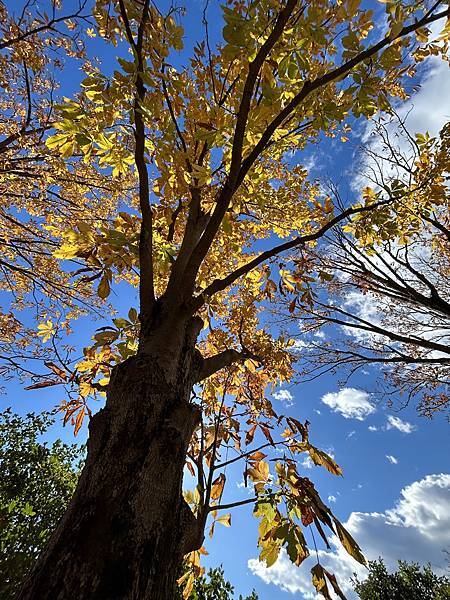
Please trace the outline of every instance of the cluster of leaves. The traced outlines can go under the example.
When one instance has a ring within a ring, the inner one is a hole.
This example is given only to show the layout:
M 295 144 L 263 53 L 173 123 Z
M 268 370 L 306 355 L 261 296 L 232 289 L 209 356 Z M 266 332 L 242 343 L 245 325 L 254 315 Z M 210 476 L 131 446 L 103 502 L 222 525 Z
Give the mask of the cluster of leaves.
M 27 575 L 63 514 L 75 488 L 84 452 L 82 447 L 75 445 L 68 445 L 58 440 L 49 445 L 40 439 L 54 421 L 54 417 L 46 413 L 38 415 L 32 413 L 24 417 L 15 414 L 9 408 L 0 414 L 0 468 L 2 475 L 0 483 L 0 596 L 5 599 L 15 597 L 25 576 Z
M 110 231 L 114 226 L 112 216 L 116 211 L 119 200 L 127 200 L 132 176 L 130 172 L 119 182 L 111 184 L 110 177 L 89 164 L 75 161 L 69 167 L 66 152 L 46 144 L 46 133 L 56 125 L 54 100 L 59 84 L 56 78 L 65 66 L 73 69 L 85 56 L 83 25 L 90 25 L 88 1 L 82 0 L 62 6 L 61 2 L 49 2 L 47 12 L 34 2 L 27 2 L 17 13 L 0 1 L 0 137 L 0 189 L 1 193 L 0 222 L 0 238 L 2 247 L 0 288 L 9 304 L 5 309 L 0 306 L 2 374 L 8 376 L 17 370 L 25 377 L 39 373 L 31 366 L 36 358 L 54 359 L 54 349 L 42 347 L 35 335 L 36 324 L 48 332 L 42 337 L 53 340 L 57 332 L 70 333 L 70 321 L 87 312 L 99 311 L 102 299 L 96 300 L 93 288 L 98 269 L 92 273 L 73 255 L 72 265 L 62 264 L 57 252 L 61 237 L 68 230 L 94 229 L 100 221 Z M 25 309 L 33 309 L 35 324 L 22 316 Z
M 445 576 L 437 576 L 432 570 L 430 565 L 426 565 L 421 569 L 419 565 L 414 563 L 409 564 L 403 561 L 399 561 L 397 571 L 392 573 L 388 572 L 383 560 L 368 562 L 369 576 L 361 582 L 357 577 L 353 582 L 355 590 L 361 600 L 405 600 L 446 600 L 450 599 L 450 579 Z
M 342 470 L 332 457 L 312 445 L 309 440 L 309 423 L 302 424 L 294 418 L 273 415 L 284 428 L 279 441 L 274 441 L 275 432 L 273 424 L 255 419 L 251 428 L 247 430 L 241 446 L 241 434 L 239 430 L 239 419 L 232 416 L 236 406 L 226 407 L 220 405 L 214 426 L 206 427 L 204 432 L 198 431 L 191 444 L 188 467 L 192 475 L 198 477 L 198 484 L 194 490 L 185 492 L 185 498 L 198 519 L 210 515 L 212 520 L 209 532 L 212 537 L 216 523 L 231 527 L 231 514 L 222 511 L 244 504 L 254 504 L 253 514 L 259 521 L 259 534 L 260 558 L 269 567 L 275 563 L 282 548 L 286 548 L 289 558 L 298 566 L 310 555 L 305 532 L 314 526 L 325 545 L 330 548 L 325 528 L 338 537 L 346 551 L 358 562 L 365 565 L 365 560 L 357 543 L 321 499 L 310 479 L 299 473 L 298 454 L 306 453 L 315 465 L 322 466 L 334 475 L 342 475 Z M 226 468 L 239 460 L 244 462 L 243 479 L 245 487 L 252 486 L 254 493 L 249 499 L 228 503 L 223 500 L 227 477 Z M 201 554 L 206 552 L 202 549 L 189 555 L 186 572 L 180 583 L 185 583 L 188 597 L 195 578 L 201 575 L 203 571 L 200 565 Z M 336 591 L 339 587 L 333 575 L 324 571 L 319 563 L 312 570 L 314 585 L 324 596 L 327 589 L 326 577 Z M 220 447 L 234 452 L 233 457 L 220 462 Z M 264 442 L 252 449 L 255 436 L 263 438 Z M 241 414 L 243 406 L 238 404 Z

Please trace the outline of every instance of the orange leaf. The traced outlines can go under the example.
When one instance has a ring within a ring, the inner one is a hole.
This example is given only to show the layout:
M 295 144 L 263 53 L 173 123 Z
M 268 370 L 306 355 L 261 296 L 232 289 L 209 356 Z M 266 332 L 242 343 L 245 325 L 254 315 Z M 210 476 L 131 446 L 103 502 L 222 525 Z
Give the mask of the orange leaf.
M 75 435 L 76 436 L 80 429 L 82 425 L 84 419 L 85 413 L 85 407 L 81 408 L 77 415 L 75 422 L 74 436 Z
M 44 364 L 63 380 L 67 380 L 67 376 L 66 372 L 55 364 L 54 362 L 50 361 L 45 361 Z
M 62 382 L 48 379 L 31 385 L 24 388 L 26 390 L 33 390 L 56 385 L 60 385 L 61 383 Z
M 257 426 L 257 424 L 254 424 L 247 432 L 245 440 L 246 445 L 249 445 L 253 440 Z

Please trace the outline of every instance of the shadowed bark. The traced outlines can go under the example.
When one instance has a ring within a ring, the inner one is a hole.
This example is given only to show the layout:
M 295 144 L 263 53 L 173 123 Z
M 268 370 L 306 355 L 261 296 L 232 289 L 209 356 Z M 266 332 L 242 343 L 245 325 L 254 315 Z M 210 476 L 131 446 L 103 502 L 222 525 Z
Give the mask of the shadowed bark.
M 130 599 L 166 600 L 174 596 L 176 581 L 184 554 L 200 547 L 204 536 L 182 495 L 182 479 L 188 444 L 200 418 L 200 410 L 190 403 L 190 393 L 199 368 L 200 357 L 194 346 L 198 327 L 194 319 L 185 326 L 185 343 L 181 349 L 175 370 L 171 360 L 148 352 L 141 352 L 115 368 L 108 388 L 106 405 L 90 422 L 87 461 L 70 506 L 20 595 L 20 599 Z

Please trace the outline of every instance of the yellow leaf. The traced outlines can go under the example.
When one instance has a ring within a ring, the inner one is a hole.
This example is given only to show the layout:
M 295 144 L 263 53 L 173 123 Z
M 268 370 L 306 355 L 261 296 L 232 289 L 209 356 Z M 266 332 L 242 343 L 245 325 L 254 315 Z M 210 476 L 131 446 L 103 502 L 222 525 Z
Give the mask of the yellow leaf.
M 316 448 L 313 446 L 309 446 L 308 451 L 312 461 L 316 464 L 324 467 L 331 473 L 337 475 L 343 475 L 342 470 L 340 466 L 327 454 L 321 450 Z
M 312 582 L 317 592 L 321 594 L 326 600 L 331 600 L 328 589 L 326 581 L 323 567 L 318 563 L 311 570 L 312 578 Z
M 228 513 L 224 515 L 222 515 L 216 519 L 216 523 L 217 522 L 225 526 L 226 527 L 230 527 L 231 525 L 231 515 L 232 514 Z
M 38 329 L 37 334 L 38 336 L 42 337 L 42 342 L 44 343 L 49 340 L 50 340 L 52 336 L 56 333 L 56 330 L 51 320 L 49 320 L 44 323 L 39 324 L 37 328 Z
M 350 556 L 352 556 L 355 560 L 364 565 L 366 565 L 366 560 L 361 551 L 360 547 L 350 534 L 336 518 L 334 518 L 334 522 L 336 527 L 336 531 L 339 538 L 343 546 Z
M 190 572 L 185 584 L 183 591 L 183 598 L 186 600 L 190 597 L 192 592 L 195 579 L 194 573 Z
M 77 257 L 77 253 L 80 251 L 80 247 L 72 244 L 62 244 L 59 249 L 53 252 L 53 257 L 61 259 L 71 259 Z

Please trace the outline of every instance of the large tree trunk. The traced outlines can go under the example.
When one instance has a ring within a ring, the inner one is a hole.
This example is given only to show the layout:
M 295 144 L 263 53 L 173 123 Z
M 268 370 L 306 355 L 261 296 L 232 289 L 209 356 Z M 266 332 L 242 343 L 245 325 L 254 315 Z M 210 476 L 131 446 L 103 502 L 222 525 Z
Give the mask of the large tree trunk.
M 199 326 L 191 321 L 179 336 L 173 334 L 164 342 L 160 335 L 142 347 L 138 354 L 115 368 L 108 388 L 106 405 L 90 422 L 87 460 L 71 504 L 21 593 L 20 600 L 111 600 L 169 600 L 173 598 L 184 554 L 201 545 L 203 536 L 192 513 L 182 497 L 183 472 L 188 444 L 200 417 L 199 410 L 189 402 L 199 356 L 194 349 Z

